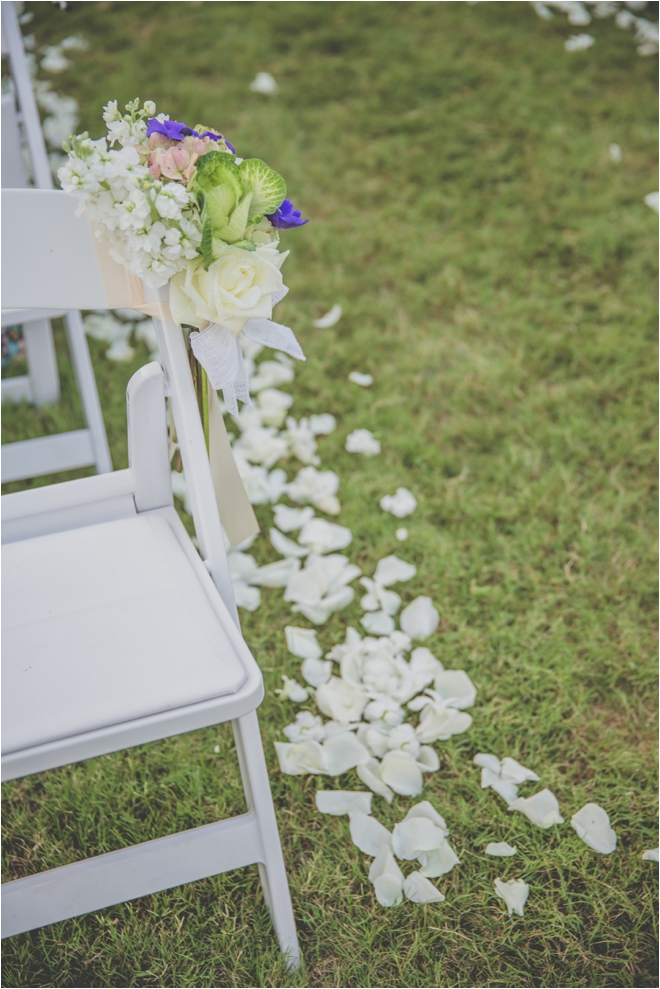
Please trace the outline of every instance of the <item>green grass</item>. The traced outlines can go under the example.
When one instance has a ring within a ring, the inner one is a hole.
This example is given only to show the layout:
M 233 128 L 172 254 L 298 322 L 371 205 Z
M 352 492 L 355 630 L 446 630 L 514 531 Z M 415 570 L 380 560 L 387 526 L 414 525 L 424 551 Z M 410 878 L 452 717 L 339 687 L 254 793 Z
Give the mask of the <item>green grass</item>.
M 79 3 L 65 16 L 46 3 L 29 4 L 40 45 L 80 31 L 92 44 L 53 85 L 81 102 L 82 126 L 99 136 L 101 105 L 109 99 L 152 98 L 175 118 L 219 126 L 244 156 L 261 156 L 285 175 L 291 196 L 313 222 L 286 237 L 288 295 L 277 316 L 294 328 L 308 356 L 293 385 L 295 415 L 332 411 L 339 430 L 321 442 L 322 461 L 341 475 L 342 522 L 355 533 L 350 557 L 369 573 L 378 558 L 395 551 L 419 567 L 404 595 L 431 594 L 442 615 L 440 631 L 427 643 L 447 666 L 466 669 L 479 689 L 472 730 L 438 747 L 442 769 L 426 779 L 425 792 L 447 819 L 462 864 L 439 882 L 447 901 L 430 907 L 379 908 L 366 875 L 368 860 L 350 843 L 347 819 L 320 818 L 312 803 L 318 781 L 279 774 L 272 744 L 294 711 L 272 695 L 282 673 L 298 672 L 281 632 L 290 615 L 278 591 L 264 591 L 262 608 L 241 620 L 268 687 L 260 718 L 304 958 L 304 970 L 287 976 L 280 961 L 254 868 L 225 875 L 10 939 L 4 948 L 4 986 L 586 986 L 656 986 L 655 865 L 640 862 L 641 851 L 658 844 L 655 775 L 656 517 L 655 219 L 642 198 L 656 187 L 655 60 L 637 57 L 631 36 L 605 20 L 589 26 L 598 43 L 586 53 L 565 54 L 566 18 L 543 22 L 522 3 Z M 4 787 L 5 876 L 16 877 L 236 813 L 243 805 L 230 731 L 225 725 L 28 778 Z M 607 809 L 620 842 L 614 855 L 599 857 L 579 841 L 568 824 L 543 833 L 479 786 L 471 756 L 481 750 L 513 755 L 538 771 L 568 817 L 589 800 Z M 110 364 L 90 341 L 116 467 L 126 462 L 124 387 L 135 367 Z M 5 440 L 77 424 L 77 409 L 64 401 L 56 410 L 5 413 Z M 394 541 L 398 521 L 378 509 L 378 499 L 403 483 L 419 497 L 406 545 Z M 524 918 L 509 919 L 492 889 L 497 876 L 524 878 L 532 887 Z M 383 443 L 383 455 L 368 461 L 343 451 L 345 434 L 358 426 L 372 429 Z M 361 614 L 357 602 L 322 628 L 321 643 L 330 647 Z M 270 101 L 247 90 L 258 69 L 274 73 L 282 93 Z M 480 852 L 489 841 L 503 838 L 520 848 L 514 860 L 489 860 Z M 338 301 L 346 314 L 335 328 L 315 332 L 310 321 Z M 376 815 L 390 827 L 413 801 L 397 797 L 391 810 L 375 798 Z M 352 368 L 374 373 L 375 385 L 363 391 L 345 380 Z M 263 538 L 253 550 L 262 563 L 276 556 Z M 618 166 L 607 157 L 611 141 L 624 149 Z M 356 787 L 349 773 L 337 785 Z

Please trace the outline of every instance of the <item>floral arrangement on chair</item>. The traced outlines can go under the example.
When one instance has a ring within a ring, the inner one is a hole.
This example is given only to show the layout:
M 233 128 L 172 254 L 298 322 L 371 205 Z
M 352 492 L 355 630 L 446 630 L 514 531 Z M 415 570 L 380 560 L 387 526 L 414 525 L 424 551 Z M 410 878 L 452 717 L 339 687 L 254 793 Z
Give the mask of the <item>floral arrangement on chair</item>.
M 147 284 L 157 288 L 169 283 L 169 304 L 173 321 L 201 331 L 191 335 L 191 347 L 214 389 L 223 389 L 226 406 L 234 415 L 238 413 L 237 399 L 250 402 L 239 334 L 303 360 L 303 353 L 291 329 L 272 321 L 273 306 L 287 294 L 280 269 L 288 254 L 279 250 L 280 231 L 301 226 L 308 222 L 287 198 L 284 178 L 259 158 L 238 158 L 234 148 L 222 134 L 201 124 L 191 127 L 156 112 L 155 102 L 134 100 L 127 104 L 123 116 L 113 100 L 103 110 L 108 136 L 93 141 L 86 132 L 64 142 L 69 161 L 58 172 L 63 190 L 79 198 L 79 213 L 84 212 L 95 225 L 96 237 L 108 239 L 111 256 Z

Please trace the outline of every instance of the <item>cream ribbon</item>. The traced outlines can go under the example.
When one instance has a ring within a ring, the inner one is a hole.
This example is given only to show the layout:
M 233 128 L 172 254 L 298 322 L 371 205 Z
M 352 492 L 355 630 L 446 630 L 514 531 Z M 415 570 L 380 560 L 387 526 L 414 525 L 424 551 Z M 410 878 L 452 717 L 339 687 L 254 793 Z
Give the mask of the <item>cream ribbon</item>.
M 259 525 L 238 470 L 230 444 L 217 394 L 209 382 L 209 459 L 214 490 L 222 525 L 230 545 L 234 547 L 259 532 Z M 170 324 L 175 323 L 168 303 L 146 302 L 141 279 L 131 273 L 110 256 L 107 240 L 94 237 L 94 245 L 107 299 L 109 309 L 126 308 L 135 310 Z

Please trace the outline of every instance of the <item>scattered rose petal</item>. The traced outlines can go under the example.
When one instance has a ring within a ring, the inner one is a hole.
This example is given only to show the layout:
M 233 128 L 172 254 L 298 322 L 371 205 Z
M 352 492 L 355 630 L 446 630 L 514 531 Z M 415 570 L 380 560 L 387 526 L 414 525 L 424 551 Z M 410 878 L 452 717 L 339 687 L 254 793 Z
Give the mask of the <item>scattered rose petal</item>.
M 295 743 L 274 742 L 276 749 L 281 771 L 288 775 L 327 774 L 325 755 L 321 744 L 311 739 Z
M 643 861 L 647 861 L 658 862 L 659 860 L 660 848 L 655 848 L 657 849 L 647 850 L 642 853 L 641 857 Z
M 434 688 L 441 698 L 453 707 L 460 710 L 473 706 L 476 699 L 476 690 L 465 670 L 445 670 L 438 673 L 435 679 Z
M 339 513 L 341 507 L 336 495 L 339 484 L 339 477 L 332 471 L 318 471 L 313 465 L 301 469 L 295 479 L 287 485 L 287 492 L 292 500 L 301 503 L 309 502 L 328 514 L 335 515 Z
M 546 788 L 529 798 L 518 797 L 510 806 L 509 810 L 519 810 L 534 824 L 543 828 L 548 828 L 555 824 L 560 824 L 564 821 L 559 812 L 559 806 L 556 798 L 550 790 Z
M 404 488 L 398 488 L 394 495 L 387 495 L 380 499 L 380 505 L 382 509 L 389 512 L 398 518 L 402 518 L 412 514 L 415 510 L 417 506 L 417 501 L 410 491 Z
M 611 828 L 608 815 L 604 809 L 595 803 L 588 803 L 571 818 L 571 825 L 578 835 L 590 848 L 599 853 L 605 855 L 611 854 L 616 848 L 617 840 L 615 831 Z
M 345 724 L 359 721 L 368 699 L 366 693 L 359 688 L 344 680 L 333 676 L 329 682 L 320 686 L 316 692 L 316 701 L 319 708 L 323 713 L 337 721 Z
M 577 52 L 586 50 L 592 46 L 595 42 L 595 39 L 591 35 L 584 33 L 577 35 L 571 35 L 564 43 L 564 47 L 567 52 Z
M 365 746 L 360 743 L 353 732 L 345 731 L 326 739 L 323 746 L 328 775 L 337 776 L 359 765 L 368 763 L 371 757 Z
M 288 586 L 292 578 L 298 571 L 300 567 L 300 562 L 297 558 L 287 557 L 272 563 L 258 568 L 251 578 L 251 583 L 255 585 L 269 587 L 284 587 Z
M 394 620 L 390 615 L 383 611 L 374 611 L 364 614 L 360 621 L 367 632 L 374 635 L 388 635 L 394 630 L 395 626 Z
M 495 843 L 491 842 L 486 846 L 485 853 L 488 855 L 498 857 L 507 857 L 515 855 L 517 853 L 517 849 L 506 842 Z
M 284 630 L 288 649 L 291 654 L 302 659 L 312 659 L 316 660 L 321 658 L 323 653 L 316 637 L 316 631 L 311 629 L 307 629 L 290 626 L 286 626 Z
M 284 684 L 283 688 L 275 690 L 274 693 L 298 703 L 304 702 L 309 697 L 309 692 L 306 688 L 299 684 L 295 680 L 283 675 L 282 680 Z
M 286 417 L 286 413 L 293 403 L 293 396 L 273 388 L 268 388 L 261 391 L 257 397 L 257 406 L 260 412 L 262 422 L 264 426 L 280 428 L 284 422 Z
M 381 763 L 380 770 L 381 779 L 396 793 L 405 796 L 415 796 L 421 792 L 423 785 L 422 773 L 414 758 L 409 754 L 400 750 L 391 750 L 386 753 Z
M 418 858 L 421 866 L 420 873 L 427 878 L 436 878 L 449 872 L 456 865 L 461 863 L 451 845 L 446 839 L 436 848 L 425 852 L 421 852 Z
M 490 769 L 495 774 L 499 775 L 501 767 L 500 760 L 494 754 L 478 753 L 473 759 L 473 763 L 477 766 Z
M 349 373 L 348 378 L 350 381 L 362 387 L 369 387 L 373 382 L 373 376 L 370 374 L 354 371 Z
M 326 730 L 320 717 L 314 715 L 308 711 L 302 711 L 297 714 L 295 722 L 287 726 L 283 730 L 284 734 L 290 742 L 298 742 L 306 739 L 310 739 L 314 741 L 321 742 L 326 738 Z
M 233 588 L 236 605 L 241 608 L 250 612 L 254 611 L 260 606 L 261 600 L 261 595 L 258 587 L 252 587 L 241 581 L 233 581 Z
M 342 306 L 339 304 L 335 304 L 325 315 L 313 321 L 315 327 L 324 329 L 325 328 L 329 328 L 337 324 L 341 317 L 343 312 Z
M 286 557 L 291 557 L 302 558 L 308 555 L 309 549 L 296 543 L 295 541 L 284 535 L 277 528 L 271 528 L 269 533 L 271 543 L 277 552 Z
M 419 596 L 404 609 L 400 617 L 400 624 L 403 631 L 410 635 L 412 639 L 423 640 L 427 638 L 435 632 L 439 623 L 439 614 L 428 596 Z
M 350 814 L 350 832 L 353 843 L 364 853 L 374 857 L 382 847 L 391 848 L 391 834 L 378 820 L 371 816 L 358 812 Z
M 290 532 L 300 529 L 307 522 L 314 517 L 314 512 L 311 507 L 297 508 L 293 508 L 280 504 L 274 505 L 275 524 L 280 531 L 285 532 Z
M 440 761 L 436 750 L 429 746 L 422 745 L 417 759 L 418 764 L 422 772 L 434 772 L 438 770 L 440 766 Z
M 444 830 L 446 836 L 450 833 L 444 818 L 440 815 L 430 802 L 425 800 L 417 803 L 410 808 L 406 815 L 405 820 L 419 817 L 428 819 L 437 827 Z
M 611 161 L 618 163 L 622 161 L 622 151 L 620 146 L 616 143 L 611 143 L 609 147 L 609 156 Z
M 529 888 L 528 884 L 521 880 L 509 880 L 505 882 L 498 878 L 494 881 L 495 893 L 504 900 L 507 906 L 509 916 L 515 913 L 522 917 L 523 916 L 524 906 L 527 900 L 529 892 Z
M 310 551 L 317 554 L 323 554 L 333 552 L 346 547 L 352 542 L 352 531 L 346 527 L 318 518 L 313 518 L 304 524 L 299 535 L 299 543 Z
M 366 456 L 373 456 L 381 453 L 381 444 L 368 429 L 357 429 L 348 435 L 345 444 L 345 448 L 348 452 L 355 453 L 360 453 Z
M 660 193 L 656 192 L 648 193 L 644 198 L 644 202 L 649 208 L 657 213 L 660 211 Z
M 380 779 L 380 768 L 377 760 L 372 758 L 368 763 L 357 766 L 356 771 L 359 779 L 375 793 L 383 797 L 388 803 L 392 803 L 394 792 Z
M 388 587 L 397 582 L 409 580 L 415 576 L 417 572 L 417 568 L 413 565 L 405 562 L 394 555 L 391 555 L 378 561 L 374 575 L 374 581 L 384 587 Z
M 419 816 L 406 819 L 395 826 L 392 833 L 392 848 L 395 855 L 401 860 L 414 860 L 423 852 L 439 848 L 446 837 L 446 831 L 432 823 L 428 818 Z
M 413 872 L 404 880 L 403 889 L 406 896 L 412 902 L 427 904 L 445 901 L 444 895 L 426 878 L 418 872 Z
M 518 787 L 515 783 L 502 779 L 501 775 L 495 773 L 487 767 L 483 767 L 481 775 L 481 785 L 482 789 L 490 787 L 500 796 L 502 797 L 509 806 L 515 802 L 518 796 Z
M 309 421 L 312 432 L 316 435 L 327 435 L 334 431 L 336 427 L 336 420 L 334 416 L 328 413 L 311 415 Z
M 420 743 L 415 733 L 414 727 L 410 724 L 406 723 L 395 726 L 389 730 L 386 737 L 387 747 L 388 750 L 399 749 L 410 754 L 414 759 L 418 760 L 421 748 Z
M 396 539 L 400 541 L 404 541 L 408 539 L 408 529 L 404 528 L 398 528 L 395 533 Z
M 440 740 L 447 740 L 454 735 L 463 733 L 469 729 L 472 723 L 472 716 L 447 706 L 443 701 L 430 701 L 422 709 L 419 723 L 416 730 L 419 741 L 426 744 Z M 408 706 L 413 707 L 413 701 Z
M 295 374 L 293 368 L 286 366 L 279 361 L 271 360 L 267 360 L 259 363 L 256 374 L 250 376 L 250 380 L 249 384 L 251 393 L 255 394 L 267 388 L 277 388 L 281 385 L 290 383 L 294 380 Z
M 338 816 L 349 815 L 359 812 L 368 816 L 371 812 L 372 793 L 361 791 L 342 791 L 318 790 L 315 797 L 317 809 L 322 813 Z
M 402 894 L 404 879 L 403 875 L 388 847 L 384 845 L 378 852 L 370 868 L 369 878 L 373 885 L 378 902 L 385 907 L 397 906 L 402 900 Z
M 432 653 L 427 647 L 417 647 L 411 652 L 410 661 L 410 668 L 415 676 L 418 691 L 422 689 L 434 681 L 436 677 L 444 668 L 441 663 Z
M 332 674 L 332 662 L 313 658 L 306 658 L 302 664 L 301 671 L 303 677 L 307 683 L 316 688 L 328 682 Z
M 264 95 L 275 95 L 278 91 L 278 86 L 273 76 L 267 72 L 258 72 L 255 78 L 249 87 L 252 92 L 258 93 Z

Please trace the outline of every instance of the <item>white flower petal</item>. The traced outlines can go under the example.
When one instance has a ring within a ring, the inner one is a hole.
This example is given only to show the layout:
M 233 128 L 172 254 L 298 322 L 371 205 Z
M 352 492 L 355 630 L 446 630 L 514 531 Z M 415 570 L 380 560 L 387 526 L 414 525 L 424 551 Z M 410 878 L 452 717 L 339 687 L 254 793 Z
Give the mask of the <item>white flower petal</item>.
M 394 619 L 384 611 L 367 611 L 359 621 L 368 633 L 375 635 L 388 635 L 394 630 L 395 626 Z
M 336 427 L 336 420 L 334 416 L 328 413 L 311 415 L 309 419 L 310 428 L 315 435 L 327 435 L 334 431 Z
M 595 43 L 594 37 L 585 33 L 581 33 L 578 35 L 571 35 L 564 43 L 564 47 L 567 52 L 575 52 L 587 50 L 589 48 Z
M 350 832 L 353 843 L 364 853 L 371 856 L 376 856 L 378 852 L 383 846 L 391 849 L 391 836 L 389 831 L 377 820 L 373 817 L 359 812 L 355 812 L 350 815 Z
M 381 444 L 368 429 L 357 429 L 348 435 L 346 439 L 345 448 L 347 452 L 356 453 L 360 453 L 366 456 L 373 456 L 381 453 Z
M 449 872 L 455 865 L 460 864 L 460 860 L 446 838 L 438 847 L 429 851 L 421 852 L 418 858 L 421 866 L 420 873 L 427 878 L 436 878 Z
M 485 853 L 488 855 L 498 857 L 507 857 L 515 855 L 517 853 L 517 849 L 506 842 L 495 843 L 491 842 L 486 846 Z
M 472 717 L 464 712 L 439 704 L 430 703 L 423 709 L 416 732 L 421 743 L 429 743 L 439 740 L 447 740 L 455 734 L 460 734 L 468 730 L 472 723 Z
M 374 577 L 374 581 L 384 587 L 388 587 L 397 582 L 402 581 L 407 581 L 416 575 L 418 569 L 413 565 L 405 562 L 393 554 L 378 561 Z
M 323 741 L 326 736 L 326 730 L 320 717 L 314 715 L 308 711 L 302 711 L 297 714 L 294 722 L 283 729 L 283 732 L 289 742 L 298 742 L 309 739 L 319 742 Z
M 251 612 L 255 611 L 260 606 L 261 600 L 261 595 L 258 588 L 249 586 L 243 580 L 233 580 L 232 583 L 236 605 L 239 607 Z
M 564 821 L 559 812 L 559 806 L 556 798 L 547 787 L 528 798 L 519 797 L 509 806 L 509 810 L 517 810 L 521 812 L 534 824 L 543 828 L 548 828 L 555 824 L 560 824 Z
M 290 557 L 288 557 L 270 564 L 260 567 L 251 578 L 251 583 L 258 586 L 273 587 L 286 587 L 289 583 L 300 567 L 300 560 Z
M 414 758 L 406 752 L 399 750 L 391 750 L 386 753 L 381 763 L 380 770 L 381 779 L 396 793 L 405 796 L 415 796 L 420 793 L 423 787 L 422 773 Z
M 295 743 L 275 742 L 280 768 L 283 773 L 290 775 L 327 774 L 324 750 L 318 742 L 311 740 L 306 740 Z
M 315 327 L 324 329 L 325 328 L 329 328 L 337 324 L 341 317 L 343 312 L 341 304 L 335 304 L 325 315 L 313 321 Z
M 362 387 L 369 387 L 373 382 L 373 376 L 369 374 L 354 371 L 349 373 L 348 380 Z
M 408 539 L 408 528 L 400 527 L 395 532 L 395 536 L 398 541 L 404 541 Z
M 588 803 L 571 818 L 571 825 L 581 839 L 591 848 L 597 852 L 605 855 L 610 854 L 616 849 L 617 839 L 615 831 L 611 828 L 608 815 L 604 809 L 595 803 Z
M 318 687 L 316 691 L 316 701 L 319 708 L 323 713 L 337 721 L 344 724 L 359 721 L 368 699 L 364 691 L 350 683 L 336 677 L 332 677 L 329 682 Z
M 655 848 L 657 849 L 647 850 L 642 853 L 641 857 L 643 861 L 647 861 L 658 862 L 660 854 L 660 848 Z
M 271 543 L 276 551 L 284 557 L 291 557 L 302 558 L 308 555 L 309 549 L 296 543 L 295 541 L 284 535 L 277 528 L 271 528 L 269 534 Z
M 506 781 L 510 781 L 520 785 L 526 781 L 538 782 L 540 778 L 536 773 L 523 766 L 513 758 L 505 757 L 502 761 L 500 770 L 502 779 Z
M 398 518 L 402 518 L 412 514 L 415 510 L 417 506 L 417 501 L 410 491 L 404 488 L 398 488 L 394 495 L 387 495 L 380 499 L 380 505 L 382 509 L 389 512 Z
M 283 675 L 282 680 L 284 684 L 283 688 L 275 690 L 274 693 L 298 703 L 301 703 L 308 699 L 309 692 L 306 688 L 299 684 L 295 680 Z
M 403 631 L 410 635 L 412 639 L 422 640 L 427 638 L 435 632 L 439 623 L 439 614 L 428 596 L 419 596 L 402 611 L 400 618 L 400 624 Z
M 257 406 L 260 412 L 261 420 L 264 426 L 280 428 L 284 422 L 288 408 L 290 408 L 294 401 L 292 396 L 277 389 L 273 388 L 266 388 L 259 393 L 257 397 Z
M 518 797 L 518 785 L 512 782 L 503 780 L 500 775 L 494 773 L 486 767 L 483 767 L 481 777 L 481 785 L 482 789 L 490 787 L 500 796 L 502 797 L 509 806 L 515 802 Z
M 453 707 L 460 710 L 473 706 L 476 699 L 476 690 L 465 670 L 445 670 L 437 674 L 434 685 L 435 691 L 449 704 Z
M 529 888 L 528 884 L 521 880 L 509 880 L 505 882 L 498 878 L 494 882 L 495 890 L 496 894 L 504 900 L 507 906 L 509 917 L 514 912 L 522 917 L 523 916 L 524 906 L 527 900 L 529 892 Z
M 294 508 L 281 504 L 274 505 L 275 524 L 280 531 L 285 532 L 291 532 L 299 529 L 307 522 L 315 516 L 312 507 Z
M 414 860 L 423 852 L 439 848 L 446 837 L 445 830 L 434 825 L 428 818 L 419 816 L 405 819 L 394 827 L 392 834 L 392 848 L 395 855 L 401 860 Z
M 301 673 L 306 682 L 316 689 L 323 684 L 328 682 L 332 674 L 332 662 L 319 659 L 309 658 L 302 663 L 301 669 Z
M 446 836 L 450 833 L 444 818 L 440 815 L 430 802 L 425 800 L 417 803 L 410 808 L 406 815 L 405 820 L 416 818 L 425 818 L 431 821 L 437 827 L 444 831 Z
M 308 466 L 301 469 L 294 480 L 288 484 L 286 490 L 292 500 L 299 503 L 305 503 L 309 502 L 329 514 L 336 515 L 340 510 L 340 504 L 336 496 L 339 484 L 339 478 L 337 474 L 331 471 L 318 471 L 314 466 Z
M 358 812 L 369 815 L 371 811 L 372 793 L 361 791 L 342 791 L 318 790 L 315 797 L 317 809 L 322 813 L 338 816 L 349 815 Z
M 379 903 L 386 907 L 394 906 L 401 902 L 404 877 L 389 848 L 384 844 L 378 852 L 373 861 L 369 871 L 369 878 L 373 885 Z
M 267 72 L 258 72 L 254 81 L 250 84 L 249 88 L 253 92 L 265 95 L 275 95 L 278 91 L 278 86 L 273 76 Z
M 657 213 L 660 211 L 660 192 L 653 192 L 644 196 L 644 202 L 649 208 Z
M 478 753 L 473 759 L 473 763 L 477 766 L 490 769 L 494 774 L 498 775 L 500 774 L 501 764 L 499 759 L 494 754 Z
M 410 668 L 414 675 L 417 685 L 416 689 L 420 690 L 429 685 L 444 668 L 442 664 L 427 647 L 417 647 L 411 652 L 410 659 Z
M 417 760 L 419 766 L 423 773 L 426 772 L 434 772 L 438 770 L 440 766 L 440 762 L 438 754 L 431 746 L 420 746 L 420 751 Z
M 368 763 L 371 757 L 366 747 L 360 743 L 353 732 L 345 731 L 326 739 L 323 745 L 328 774 L 332 776 L 337 776 L 359 765 Z
M 318 554 L 332 553 L 348 546 L 352 541 L 352 531 L 346 527 L 317 518 L 314 518 L 304 524 L 298 537 L 301 545 L 307 547 L 309 551 Z
M 377 759 L 372 759 L 367 763 L 356 766 L 356 772 L 360 780 L 366 785 L 375 793 L 383 797 L 388 803 L 392 803 L 394 795 L 392 790 L 381 780 L 379 773 L 379 765 Z
M 284 630 L 288 649 L 291 654 L 302 659 L 321 659 L 323 652 L 317 640 L 315 630 L 302 628 L 291 626 L 286 626 Z
M 403 889 L 406 896 L 410 901 L 425 904 L 445 901 L 445 896 L 427 879 L 418 872 L 413 872 L 404 880 Z
M 265 360 L 259 364 L 256 373 L 250 376 L 249 386 L 251 394 L 256 394 L 264 389 L 277 388 L 281 385 L 290 383 L 294 380 L 295 374 L 294 369 L 278 361 L 272 360 Z

